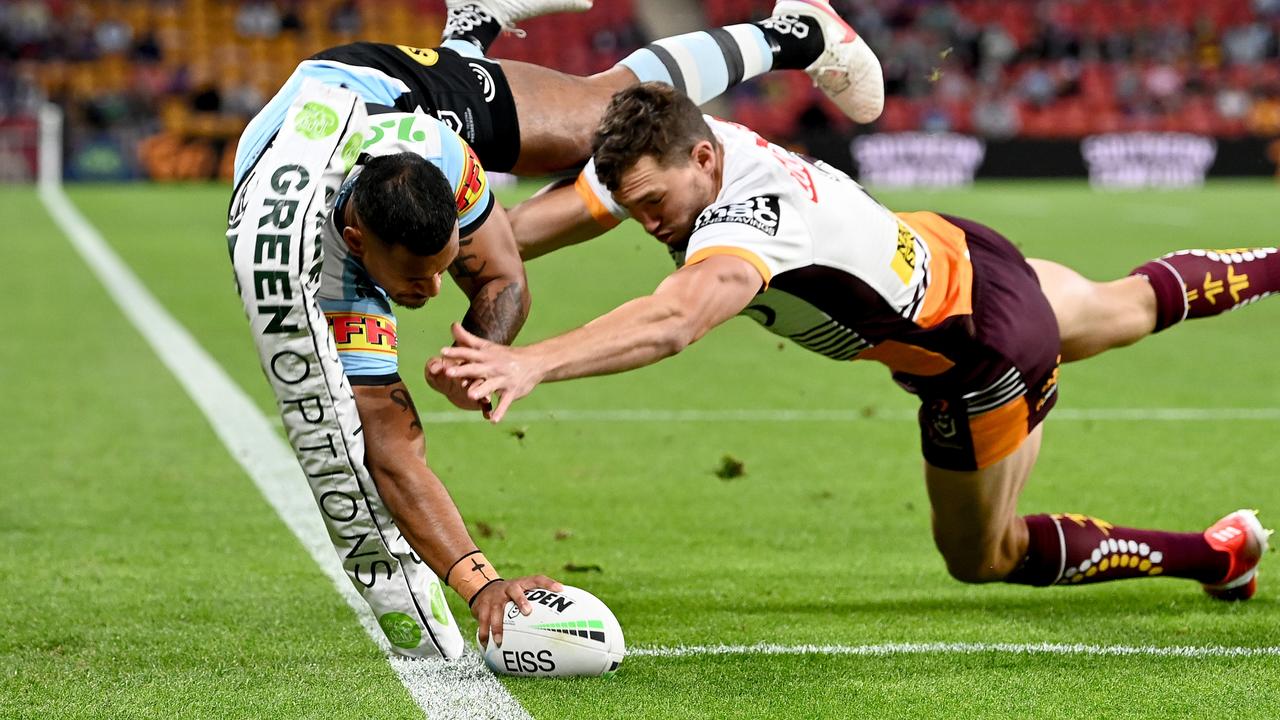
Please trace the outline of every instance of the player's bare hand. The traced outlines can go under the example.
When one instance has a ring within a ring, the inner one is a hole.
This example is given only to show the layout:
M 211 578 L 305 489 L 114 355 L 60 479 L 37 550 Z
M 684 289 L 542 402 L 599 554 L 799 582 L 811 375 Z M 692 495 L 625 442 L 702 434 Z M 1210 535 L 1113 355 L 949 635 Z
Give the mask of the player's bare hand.
M 489 636 L 493 637 L 495 644 L 500 646 L 502 642 L 502 630 L 504 610 L 508 602 L 515 602 L 521 613 L 526 616 L 532 612 L 532 606 L 525 596 L 525 592 L 537 588 L 542 588 L 557 592 L 563 590 L 563 586 L 558 582 L 544 575 L 534 575 L 492 583 L 483 589 L 471 605 L 471 610 L 478 623 L 478 640 L 482 648 L 487 647 Z
M 472 381 L 467 390 L 468 396 L 473 399 L 486 398 L 496 394 L 500 399 L 490 416 L 491 422 L 498 423 L 514 401 L 529 394 L 545 376 L 535 358 L 524 348 L 514 348 L 479 338 L 455 323 L 451 328 L 457 345 L 441 349 L 443 358 L 461 363 L 444 368 L 447 377 Z
M 467 379 L 450 377 L 445 372 L 446 368 L 461 363 L 461 361 L 440 357 L 433 357 L 426 363 L 424 374 L 426 381 L 431 388 L 443 395 L 453 404 L 457 407 L 465 410 L 480 410 L 487 419 L 492 409 L 490 400 L 487 396 L 479 399 L 473 399 L 468 393 L 468 389 L 473 381 Z

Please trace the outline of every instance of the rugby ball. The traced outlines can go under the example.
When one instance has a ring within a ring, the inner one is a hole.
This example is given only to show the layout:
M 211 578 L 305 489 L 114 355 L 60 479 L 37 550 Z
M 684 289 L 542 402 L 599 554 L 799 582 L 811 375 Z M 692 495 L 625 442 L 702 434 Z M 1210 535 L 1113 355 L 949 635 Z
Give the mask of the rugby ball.
M 504 610 L 502 646 L 496 645 L 491 637 L 482 654 L 489 668 L 499 674 L 532 677 L 600 676 L 617 670 L 625 654 L 624 640 L 619 623 L 606 605 L 587 591 L 565 585 L 560 593 L 544 589 L 531 589 L 524 594 L 534 608 L 529 616 L 522 615 L 515 602 L 508 602 Z

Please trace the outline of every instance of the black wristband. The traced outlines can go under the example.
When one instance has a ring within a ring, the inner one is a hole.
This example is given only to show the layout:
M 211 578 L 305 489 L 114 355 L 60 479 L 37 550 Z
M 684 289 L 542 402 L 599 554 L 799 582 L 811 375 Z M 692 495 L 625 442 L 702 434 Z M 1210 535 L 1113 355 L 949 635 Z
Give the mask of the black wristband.
M 478 590 L 476 592 L 468 602 L 468 606 L 472 607 L 476 599 L 486 588 L 495 583 L 500 582 L 504 579 L 500 577 L 492 580 L 485 584 Z

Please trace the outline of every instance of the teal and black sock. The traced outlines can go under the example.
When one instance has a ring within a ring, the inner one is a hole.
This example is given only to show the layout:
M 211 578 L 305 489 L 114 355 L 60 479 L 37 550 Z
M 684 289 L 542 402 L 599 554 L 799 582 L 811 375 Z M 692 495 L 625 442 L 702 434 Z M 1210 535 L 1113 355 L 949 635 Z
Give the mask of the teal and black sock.
M 641 48 L 622 60 L 620 64 L 633 72 L 640 82 L 659 82 L 673 86 L 686 94 L 696 103 L 701 104 L 725 92 L 727 88 L 774 69 L 774 52 L 762 27 L 757 24 L 740 24 L 661 39 Z
M 814 62 L 824 50 L 825 44 L 821 28 L 816 20 L 810 17 L 784 14 L 779 16 L 774 16 L 753 24 L 761 29 L 769 44 L 773 57 L 773 69 L 804 69 Z

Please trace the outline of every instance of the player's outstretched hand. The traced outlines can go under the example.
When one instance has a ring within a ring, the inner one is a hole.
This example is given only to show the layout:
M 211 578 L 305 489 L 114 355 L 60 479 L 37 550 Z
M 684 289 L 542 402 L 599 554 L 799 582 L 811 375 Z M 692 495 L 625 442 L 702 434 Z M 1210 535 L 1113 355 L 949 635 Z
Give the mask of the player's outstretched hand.
M 499 422 L 514 401 L 529 394 L 545 376 L 535 359 L 521 348 L 510 347 L 482 339 L 454 323 L 451 328 L 457 345 L 441 349 L 441 354 L 446 360 L 457 361 L 462 363 L 446 367 L 444 371 L 449 378 L 471 380 L 466 393 L 472 401 L 498 394 L 499 400 L 489 417 L 493 423 Z
M 496 644 L 500 646 L 502 642 L 502 629 L 504 609 L 508 601 L 514 601 L 522 614 L 529 615 L 533 608 L 523 593 L 536 588 L 542 588 L 557 592 L 563 591 L 563 586 L 558 582 L 544 575 L 534 575 L 492 583 L 483 589 L 471 605 L 471 610 L 478 623 L 478 638 L 481 648 L 487 647 L 489 637 L 492 635 Z
M 433 357 L 426 364 L 424 372 L 426 381 L 431 388 L 443 395 L 457 407 L 466 410 L 480 410 L 487 419 L 492 409 L 488 396 L 477 400 L 471 398 L 467 392 L 471 381 L 466 379 L 452 378 L 445 374 L 446 367 L 461 364 L 461 361 L 438 357 Z

